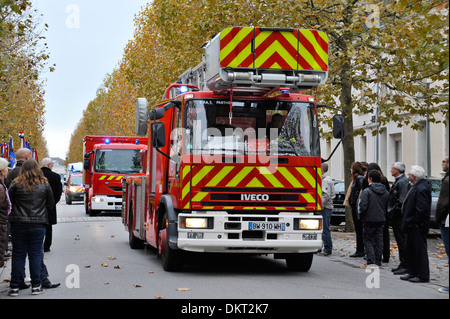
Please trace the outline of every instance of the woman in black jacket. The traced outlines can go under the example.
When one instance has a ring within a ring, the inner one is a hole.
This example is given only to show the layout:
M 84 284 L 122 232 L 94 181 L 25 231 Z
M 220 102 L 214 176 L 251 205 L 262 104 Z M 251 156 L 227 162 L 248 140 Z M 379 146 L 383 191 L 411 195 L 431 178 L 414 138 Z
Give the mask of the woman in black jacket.
M 32 290 L 32 294 L 38 294 L 42 293 L 41 282 L 40 276 L 43 252 L 43 245 L 48 217 L 47 211 L 53 208 L 54 202 L 52 191 L 50 186 L 35 160 L 29 160 L 24 162 L 18 176 L 12 183 L 9 189 L 9 193 L 12 206 L 12 210 L 9 219 L 11 226 L 12 244 L 13 242 L 12 267 L 10 289 L 9 296 L 18 296 L 19 287 L 23 281 L 23 273 L 25 266 L 26 257 L 28 255 L 31 278 Z
M 363 229 L 361 220 L 359 218 L 357 208 L 358 200 L 363 184 L 364 173 L 365 169 L 361 162 L 354 162 L 351 166 L 351 177 L 352 179 L 351 190 L 349 198 L 349 202 L 352 212 L 352 216 L 356 234 L 356 252 L 349 257 L 364 257 L 365 253 L 364 249 L 363 234 Z

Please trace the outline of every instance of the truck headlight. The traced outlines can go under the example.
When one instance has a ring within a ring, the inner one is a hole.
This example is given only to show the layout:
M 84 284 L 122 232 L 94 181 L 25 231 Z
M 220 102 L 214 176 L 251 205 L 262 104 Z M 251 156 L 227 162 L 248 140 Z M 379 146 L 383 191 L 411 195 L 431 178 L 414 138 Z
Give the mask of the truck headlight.
M 105 199 L 100 197 L 96 197 L 93 199 L 95 200 L 93 201 L 98 203 L 99 202 L 103 202 L 104 200 Z
M 296 225 L 295 229 L 300 230 L 319 230 L 322 228 L 322 224 L 320 219 L 297 219 Z
M 202 229 L 212 228 L 212 219 L 204 217 L 181 217 L 180 220 L 180 228 L 200 229 L 204 228 Z

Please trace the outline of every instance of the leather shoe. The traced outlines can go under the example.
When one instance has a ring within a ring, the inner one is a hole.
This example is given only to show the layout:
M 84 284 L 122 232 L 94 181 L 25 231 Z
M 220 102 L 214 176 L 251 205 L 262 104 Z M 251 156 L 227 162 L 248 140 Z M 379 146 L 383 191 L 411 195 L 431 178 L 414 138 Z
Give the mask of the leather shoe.
M 46 283 L 43 283 L 42 286 L 44 289 L 51 289 L 56 288 L 60 286 L 60 283 L 53 284 L 50 282 Z
M 354 258 L 357 257 L 363 257 L 366 255 L 363 253 L 357 252 L 351 255 L 348 256 Z
M 405 268 L 399 268 L 394 271 L 393 272 L 394 275 L 402 275 L 407 273 L 407 269 Z
M 413 278 L 415 277 L 409 274 L 407 274 L 405 275 L 400 277 L 401 280 L 405 280 L 406 281 L 412 278 Z
M 425 279 L 417 277 L 411 277 L 413 278 L 409 278 L 408 280 L 409 282 L 418 283 L 427 282 L 430 280 L 426 279 Z

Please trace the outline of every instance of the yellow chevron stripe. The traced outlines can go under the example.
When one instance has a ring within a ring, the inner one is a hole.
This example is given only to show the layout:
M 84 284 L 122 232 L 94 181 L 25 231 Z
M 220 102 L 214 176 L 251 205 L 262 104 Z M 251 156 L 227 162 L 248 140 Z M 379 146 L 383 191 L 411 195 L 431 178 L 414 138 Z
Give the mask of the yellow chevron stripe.
M 276 52 L 279 54 L 292 69 L 297 69 L 297 60 L 286 50 L 284 46 L 277 41 L 274 41 L 267 49 L 255 59 L 255 67 L 258 68 L 269 58 Z M 255 38 L 255 46 L 258 47 L 258 44 L 262 43 L 272 32 L 263 32 Z M 270 67 L 280 69 L 282 68 L 277 64 L 275 64 Z M 264 40 L 260 41 L 261 35 L 268 35 L 264 36 Z M 296 38 L 290 33 L 289 33 L 294 40 L 298 42 Z M 286 32 L 282 32 L 283 36 L 288 39 L 286 36 Z M 297 44 L 295 42 L 294 48 L 297 48 Z
M 304 47 L 300 41 L 299 42 L 299 51 L 301 55 L 309 64 L 314 70 L 320 70 L 322 69 L 319 64 L 315 60 L 313 55 Z M 320 47 L 312 34 L 310 30 L 299 30 L 299 32 L 303 34 L 315 48 L 317 50 L 322 52 L 321 58 L 323 55 L 323 51 Z M 328 56 L 326 54 L 326 60 L 323 61 L 325 62 L 329 61 L 328 60 Z M 299 70 L 301 66 L 299 64 Z
M 205 198 L 209 193 L 207 192 L 201 192 L 197 193 L 192 199 L 192 202 L 199 202 Z
M 210 180 L 206 186 L 208 187 L 212 187 L 217 186 L 217 185 L 234 167 L 232 166 L 224 166 L 219 173 Z
M 304 194 L 301 194 L 305 200 L 309 203 L 315 203 L 315 199 L 312 195 L 307 193 L 302 193 Z
M 244 167 L 226 186 L 229 187 L 234 187 L 238 185 L 245 177 L 246 176 L 250 173 L 253 168 L 254 167 Z
M 264 187 L 264 185 L 255 177 L 245 186 L 248 187 Z
M 303 34 L 308 41 L 312 44 L 315 50 L 322 60 L 328 65 L 328 53 L 324 51 L 315 38 L 311 30 L 299 30 L 299 32 Z M 328 39 L 327 35 L 323 32 L 318 32 L 318 33 L 323 40 L 328 43 Z
M 303 188 L 303 186 L 289 171 L 286 167 L 278 167 L 278 171 L 289 181 L 292 185 L 293 186 L 297 188 Z
M 281 183 L 280 183 L 276 177 L 269 171 L 267 167 L 266 167 L 263 166 L 258 168 L 260 172 L 274 187 L 281 188 L 286 187 Z
M 193 176 L 192 181 L 192 186 L 196 186 L 210 171 L 215 167 L 213 166 L 204 166 L 200 171 Z
M 303 177 L 308 181 L 311 186 L 311 187 L 316 188 L 316 181 L 314 177 L 308 172 L 306 168 L 302 167 L 296 167 L 296 168 Z
M 236 47 L 249 33 L 253 32 L 254 28 L 250 27 L 244 27 L 237 33 L 233 40 L 228 43 L 226 47 L 220 49 L 220 61 L 226 58 Z M 244 48 L 227 66 L 230 67 L 238 67 L 248 56 L 252 54 L 251 49 L 251 43 Z M 233 28 L 228 28 L 224 30 L 220 34 L 221 39 L 225 37 Z
M 108 176 L 104 175 L 100 177 L 99 180 L 103 180 Z

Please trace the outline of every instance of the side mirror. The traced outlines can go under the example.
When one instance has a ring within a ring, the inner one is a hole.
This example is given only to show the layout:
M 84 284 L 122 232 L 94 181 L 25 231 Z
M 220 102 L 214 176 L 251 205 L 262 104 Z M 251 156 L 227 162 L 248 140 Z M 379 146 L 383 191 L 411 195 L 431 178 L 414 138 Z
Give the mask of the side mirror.
M 165 146 L 165 127 L 164 123 L 160 122 L 155 122 L 151 124 L 152 132 L 152 141 L 153 147 L 158 148 Z M 164 110 L 163 113 L 164 115 Z
M 88 157 L 86 158 L 84 158 L 83 165 L 84 170 L 90 170 L 90 158 Z
M 333 137 L 339 139 L 343 139 L 345 136 L 345 123 L 344 116 L 341 114 L 337 114 L 333 116 Z
M 149 119 L 152 120 L 158 120 L 164 117 L 165 113 L 165 109 L 163 108 L 156 108 L 152 110 L 151 110 L 149 114 Z

